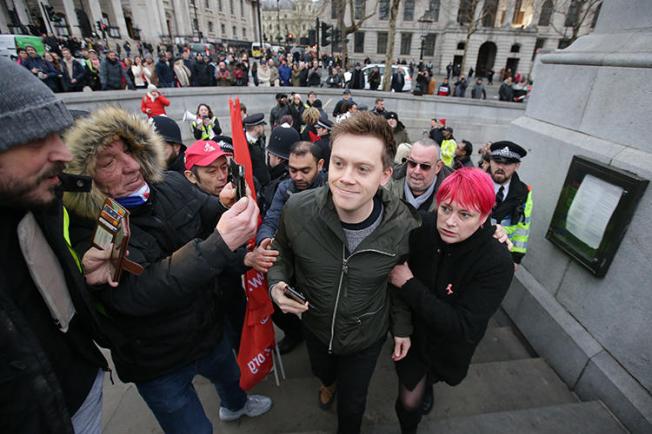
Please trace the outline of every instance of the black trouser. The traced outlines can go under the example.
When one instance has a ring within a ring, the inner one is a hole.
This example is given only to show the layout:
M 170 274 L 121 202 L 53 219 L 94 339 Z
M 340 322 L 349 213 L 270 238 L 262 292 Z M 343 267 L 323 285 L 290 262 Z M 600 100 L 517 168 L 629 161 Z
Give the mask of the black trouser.
M 300 318 L 296 314 L 288 313 L 283 313 L 281 309 L 273 302 L 274 310 L 272 317 L 273 322 L 283 331 L 285 335 L 292 339 L 299 341 L 303 338 L 302 325 Z
M 323 385 L 330 386 L 336 383 L 338 397 L 337 401 L 338 429 L 338 434 L 356 434 L 360 432 L 361 423 L 365 410 L 369 384 L 378 358 L 384 343 L 385 337 L 365 349 L 352 354 L 342 355 L 329 354 L 327 346 L 321 342 L 308 330 L 304 328 L 304 335 L 313 374 L 320 379 Z

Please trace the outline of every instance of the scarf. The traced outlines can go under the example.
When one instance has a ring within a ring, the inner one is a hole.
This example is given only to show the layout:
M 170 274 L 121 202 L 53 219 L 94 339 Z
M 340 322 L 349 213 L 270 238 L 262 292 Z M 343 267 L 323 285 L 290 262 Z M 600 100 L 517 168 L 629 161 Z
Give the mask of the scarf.
M 146 203 L 150 195 L 150 187 L 146 182 L 140 189 L 124 197 L 118 198 L 116 200 L 119 204 L 128 209 L 135 208 L 142 205 Z
M 415 197 L 410 189 L 406 179 L 404 186 L 404 190 L 405 200 L 417 210 L 425 203 L 432 194 L 434 190 L 436 182 L 436 178 L 425 192 L 417 197 Z

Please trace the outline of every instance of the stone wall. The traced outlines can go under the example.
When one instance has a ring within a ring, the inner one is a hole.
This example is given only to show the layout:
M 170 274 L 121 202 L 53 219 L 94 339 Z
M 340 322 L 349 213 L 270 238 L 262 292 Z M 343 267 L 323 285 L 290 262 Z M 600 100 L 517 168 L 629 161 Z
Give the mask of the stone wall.
M 532 186 L 534 194 L 533 226 L 528 253 L 505 303 L 505 308 L 537 352 L 544 356 L 566 381 L 584 399 L 602 399 L 632 432 L 652 432 L 652 336 L 650 332 L 652 305 L 652 192 L 649 188 L 643 197 L 605 278 L 597 278 L 544 238 L 573 155 L 583 155 L 652 180 L 652 125 L 649 121 L 652 91 L 652 3 L 648 1 L 606 0 L 603 5 L 595 33 L 578 39 L 570 48 L 542 56 L 537 68 L 537 85 L 530 99 L 525 115 L 512 123 L 508 138 L 526 146 L 529 152 L 520 169 L 521 178 Z
M 373 108 L 375 98 L 382 96 L 385 100 L 385 107 L 391 111 L 396 111 L 407 128 L 410 139 L 414 141 L 422 136 L 423 132 L 429 130 L 431 117 L 446 118 L 449 125 L 455 129 L 455 138 L 468 140 L 475 144 L 504 139 L 510 122 L 524 113 L 525 108 L 522 104 L 443 97 L 364 91 L 353 91 L 353 98 L 357 103 Z M 171 105 L 168 109 L 168 115 L 178 121 L 182 130 L 182 135 L 186 143 L 192 142 L 190 123 L 184 124 L 180 121 L 186 111 L 195 112 L 199 103 L 206 103 L 210 105 L 226 134 L 230 134 L 228 98 L 238 96 L 247 107 L 249 114 L 260 112 L 264 113 L 267 120 L 271 109 L 275 103 L 275 93 L 280 92 L 291 92 L 297 88 L 286 88 L 238 87 L 222 88 L 207 88 L 163 89 L 162 91 L 171 99 Z M 140 113 L 140 101 L 145 91 L 112 91 L 108 92 L 75 93 L 60 94 L 69 108 L 93 111 L 104 104 L 112 104 L 120 106 L 134 113 Z M 324 110 L 330 115 L 336 103 L 341 97 L 341 90 L 316 88 L 315 90 L 324 105 Z M 309 88 L 299 88 L 300 93 L 305 100 Z

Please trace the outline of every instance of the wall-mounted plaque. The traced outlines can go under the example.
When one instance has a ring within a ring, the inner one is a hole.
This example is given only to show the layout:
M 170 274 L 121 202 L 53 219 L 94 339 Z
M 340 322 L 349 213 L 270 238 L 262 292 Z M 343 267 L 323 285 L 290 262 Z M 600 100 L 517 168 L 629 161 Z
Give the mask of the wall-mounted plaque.
M 608 269 L 630 222 L 637 205 L 649 182 L 629 172 L 609 166 L 587 157 L 574 156 L 572 161 L 547 233 L 545 237 L 599 277 L 603 277 Z

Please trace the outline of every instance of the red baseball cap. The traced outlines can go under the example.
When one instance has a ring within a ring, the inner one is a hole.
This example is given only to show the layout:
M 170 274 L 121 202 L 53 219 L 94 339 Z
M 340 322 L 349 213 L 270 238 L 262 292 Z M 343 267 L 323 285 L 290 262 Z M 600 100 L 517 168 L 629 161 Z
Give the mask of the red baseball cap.
M 227 155 L 221 148 L 219 144 L 211 140 L 200 140 L 193 143 L 185 152 L 185 166 L 186 170 L 190 170 L 194 166 L 204 167 L 209 165 L 219 158 Z

